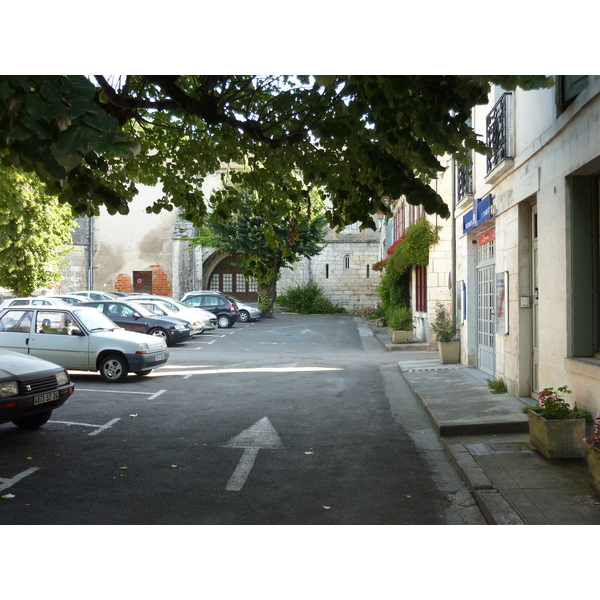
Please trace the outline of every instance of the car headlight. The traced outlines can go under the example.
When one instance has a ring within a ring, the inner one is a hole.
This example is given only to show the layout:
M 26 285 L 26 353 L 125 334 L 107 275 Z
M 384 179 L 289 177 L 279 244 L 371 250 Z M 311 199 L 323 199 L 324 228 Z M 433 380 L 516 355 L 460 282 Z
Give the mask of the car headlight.
M 4 398 L 18 395 L 18 385 L 16 381 L 10 381 L 6 382 L 0 382 L 0 398 Z
M 66 371 L 62 371 L 56 374 L 57 383 L 60 387 L 60 385 L 65 385 L 69 383 L 69 377 Z
M 173 326 L 173 329 L 178 330 L 182 330 L 187 328 L 187 326 L 183 324 L 181 324 Z

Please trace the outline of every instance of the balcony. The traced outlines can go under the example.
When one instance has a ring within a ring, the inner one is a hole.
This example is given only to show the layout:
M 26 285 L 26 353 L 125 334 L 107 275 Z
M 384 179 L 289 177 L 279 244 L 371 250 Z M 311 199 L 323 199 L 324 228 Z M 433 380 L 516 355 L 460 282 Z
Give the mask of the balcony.
M 458 204 L 465 200 L 473 200 L 473 190 L 472 167 L 472 163 L 467 166 L 457 166 L 457 192 L 456 203 Z
M 493 183 L 502 175 L 513 166 L 511 130 L 511 107 L 512 93 L 505 93 L 496 104 L 492 110 L 487 116 L 486 121 L 486 144 L 492 151 L 490 155 L 487 155 L 487 174 L 485 178 L 485 183 Z

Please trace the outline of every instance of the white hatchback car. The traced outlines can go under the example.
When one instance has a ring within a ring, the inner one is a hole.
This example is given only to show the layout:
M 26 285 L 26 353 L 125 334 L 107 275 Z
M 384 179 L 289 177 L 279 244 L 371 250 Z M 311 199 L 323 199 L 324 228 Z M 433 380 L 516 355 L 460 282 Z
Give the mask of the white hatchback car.
M 142 296 L 135 296 L 135 302 L 159 302 L 167 306 L 172 312 L 171 316 L 185 315 L 190 314 L 200 318 L 202 322 L 204 330 L 212 330 L 218 328 L 216 316 L 212 313 L 198 307 L 191 307 L 176 300 L 170 297 L 154 295 L 144 295 Z M 183 316 L 179 317 L 189 321 L 189 317 Z
M 11 306 L 38 305 L 50 306 L 54 305 L 59 306 L 64 306 L 68 305 L 65 301 L 60 298 L 39 296 L 40 297 L 34 297 L 14 298 L 6 300 L 0 304 L 0 309 Z
M 94 308 L 74 306 L 59 307 L 55 306 L 22 306 L 6 308 L 0 311 L 0 347 L 50 361 L 70 370 L 99 371 L 104 381 L 117 382 L 124 380 L 130 371 L 138 375 L 147 375 L 156 367 L 166 363 L 170 353 L 163 338 L 127 331 L 120 328 L 107 317 Z

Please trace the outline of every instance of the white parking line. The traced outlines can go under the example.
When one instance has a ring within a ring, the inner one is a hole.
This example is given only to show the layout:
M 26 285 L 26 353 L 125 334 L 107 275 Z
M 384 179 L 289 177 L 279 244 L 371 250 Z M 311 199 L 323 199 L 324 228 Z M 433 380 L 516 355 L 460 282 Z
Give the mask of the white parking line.
M 54 423 L 70 425 L 74 425 L 88 427 L 93 427 L 97 429 L 87 435 L 96 435 L 109 428 L 121 419 L 119 418 L 115 418 L 110 421 L 104 425 L 100 425 L 83 423 L 76 422 L 62 421 L 49 421 L 50 423 Z
M 0 491 L 7 489 L 16 483 L 20 480 L 34 472 L 40 468 L 37 467 L 33 467 L 22 472 L 11 478 L 0 478 Z
M 157 392 L 148 398 L 148 400 L 152 400 L 156 398 L 168 390 L 166 390 L 163 389 Z
M 135 394 L 148 395 L 148 392 L 123 391 L 121 390 L 98 390 L 86 388 L 77 387 L 76 389 L 77 391 L 96 392 L 106 393 L 121 394 Z

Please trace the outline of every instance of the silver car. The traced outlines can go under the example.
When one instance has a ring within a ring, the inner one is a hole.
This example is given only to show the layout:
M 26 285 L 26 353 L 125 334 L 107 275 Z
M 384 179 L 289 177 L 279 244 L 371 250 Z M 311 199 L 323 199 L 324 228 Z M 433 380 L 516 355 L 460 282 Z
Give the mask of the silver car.
M 172 316 L 177 316 L 177 313 L 182 313 L 187 314 L 190 310 L 201 319 L 204 330 L 212 330 L 217 328 L 217 319 L 214 314 L 198 307 L 191 307 L 176 300 L 170 297 L 155 295 L 137 295 L 134 297 L 136 303 L 145 302 L 159 302 L 167 306 L 173 312 Z M 185 316 L 180 318 L 185 318 L 189 321 Z

